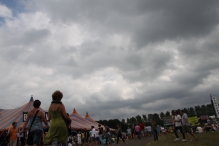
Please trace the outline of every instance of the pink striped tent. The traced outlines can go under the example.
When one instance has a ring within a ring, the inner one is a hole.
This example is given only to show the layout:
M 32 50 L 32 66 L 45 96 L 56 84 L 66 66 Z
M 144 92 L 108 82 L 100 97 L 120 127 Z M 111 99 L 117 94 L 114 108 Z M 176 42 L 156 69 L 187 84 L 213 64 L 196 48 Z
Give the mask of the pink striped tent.
M 17 122 L 17 126 L 20 127 L 22 127 L 24 123 L 23 120 L 24 120 L 23 113 L 24 112 L 29 112 L 32 108 L 33 110 L 33 97 L 31 97 L 29 102 L 22 106 L 14 109 L 0 109 L 0 130 L 7 129 L 12 127 L 12 123 L 15 122 Z M 39 110 L 41 110 L 45 113 L 46 112 L 42 109 Z
M 0 109 L 0 130 L 2 130 L 7 129 L 12 127 L 12 123 L 15 122 L 17 122 L 17 127 L 22 127 L 24 123 L 24 117 L 23 113 L 26 112 L 26 113 L 33 109 L 33 104 L 34 100 L 33 97 L 31 97 L 29 102 L 20 107 L 13 109 Z M 87 112 L 86 115 L 84 118 L 80 115 L 79 115 L 75 109 L 74 109 L 72 113 L 69 115 L 71 120 L 72 120 L 71 124 L 71 128 L 76 129 L 91 129 L 91 126 L 93 126 L 96 128 L 98 128 L 98 123 L 89 116 Z M 44 112 L 45 115 L 46 111 L 42 109 L 39 109 Z
M 77 113 L 78 112 L 74 109 L 72 113 L 71 115 L 70 113 L 70 119 L 72 120 L 71 127 L 74 129 L 91 129 L 91 126 L 95 126 L 96 128 L 96 123 L 87 120 Z
M 89 116 L 88 112 L 87 112 L 85 117 L 84 118 L 86 121 L 92 123 L 95 128 L 98 128 L 99 123 L 98 123 Z

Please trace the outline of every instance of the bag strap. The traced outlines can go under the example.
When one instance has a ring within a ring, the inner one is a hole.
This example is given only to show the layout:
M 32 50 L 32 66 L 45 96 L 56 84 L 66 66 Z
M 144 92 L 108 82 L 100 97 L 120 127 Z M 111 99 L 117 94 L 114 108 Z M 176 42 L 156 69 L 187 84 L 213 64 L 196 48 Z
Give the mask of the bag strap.
M 33 123 L 35 120 L 36 116 L 39 111 L 38 109 L 37 112 L 36 112 L 34 117 L 32 121 L 30 126 L 29 131 L 29 133 L 31 128 L 33 124 Z

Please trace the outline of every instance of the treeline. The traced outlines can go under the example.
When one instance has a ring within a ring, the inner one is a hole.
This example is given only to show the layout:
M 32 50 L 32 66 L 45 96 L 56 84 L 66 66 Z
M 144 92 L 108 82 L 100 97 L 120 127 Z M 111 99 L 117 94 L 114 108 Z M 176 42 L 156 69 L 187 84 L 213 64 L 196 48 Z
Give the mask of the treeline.
M 116 129 L 116 124 L 119 123 L 121 124 L 121 127 L 123 131 L 126 131 L 126 129 L 136 123 L 141 123 L 141 122 L 145 123 L 146 126 L 149 126 L 150 124 L 150 119 L 153 118 L 158 124 L 159 125 L 163 126 L 164 125 L 163 120 L 166 117 L 170 117 L 172 111 L 167 111 L 165 112 L 161 112 L 160 114 L 156 113 L 152 114 L 148 114 L 148 116 L 144 115 L 138 115 L 134 117 L 128 118 L 125 120 L 126 119 L 118 120 L 119 119 L 103 120 L 97 121 L 98 123 L 109 126 L 110 127 Z M 203 115 L 209 115 L 207 116 L 215 115 L 215 111 L 212 105 L 213 104 L 206 104 L 208 105 L 197 106 L 183 109 L 185 113 L 187 113 L 189 117 L 191 117 L 195 116 L 199 117 Z M 180 111 L 180 109 L 174 109 L 172 110 L 176 110 Z

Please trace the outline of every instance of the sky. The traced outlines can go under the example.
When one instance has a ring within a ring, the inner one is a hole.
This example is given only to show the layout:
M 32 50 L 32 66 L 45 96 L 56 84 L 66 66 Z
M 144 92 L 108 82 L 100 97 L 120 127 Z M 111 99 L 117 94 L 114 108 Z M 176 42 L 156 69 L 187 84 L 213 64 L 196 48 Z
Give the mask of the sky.
M 209 94 L 219 96 L 219 14 L 219 1 L 215 0 L 210 1 L 200 0 L 167 0 L 163 1 L 155 0 L 91 0 L 18 0 L 0 0 L 0 93 L 0 109 L 11 109 L 22 106 L 29 101 L 31 95 L 42 102 L 41 107 L 47 110 L 52 100 L 51 94 L 56 90 L 60 90 L 63 94 L 62 101 L 68 113 L 72 113 L 74 107 L 82 117 L 88 112 L 91 117 L 96 120 L 111 119 L 124 119 L 139 115 L 144 115 L 169 111 L 186 107 L 192 107 L 210 103 Z

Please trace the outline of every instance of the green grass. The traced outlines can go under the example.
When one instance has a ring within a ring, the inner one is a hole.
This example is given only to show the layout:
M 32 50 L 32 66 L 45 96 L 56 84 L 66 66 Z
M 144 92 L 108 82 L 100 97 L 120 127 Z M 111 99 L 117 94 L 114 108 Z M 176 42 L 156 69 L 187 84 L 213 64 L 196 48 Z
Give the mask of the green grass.
M 168 134 L 163 134 L 159 136 L 159 140 L 157 141 L 151 141 L 144 145 L 147 146 L 219 146 L 219 133 L 218 131 L 216 132 L 211 132 L 207 133 L 197 134 L 196 135 L 198 138 L 197 142 L 191 135 L 189 135 L 189 139 L 187 142 L 182 142 L 182 136 L 179 132 L 179 135 L 180 141 L 174 141 L 175 139 L 175 135 L 174 133 Z M 190 141 L 192 139 L 194 140 Z

